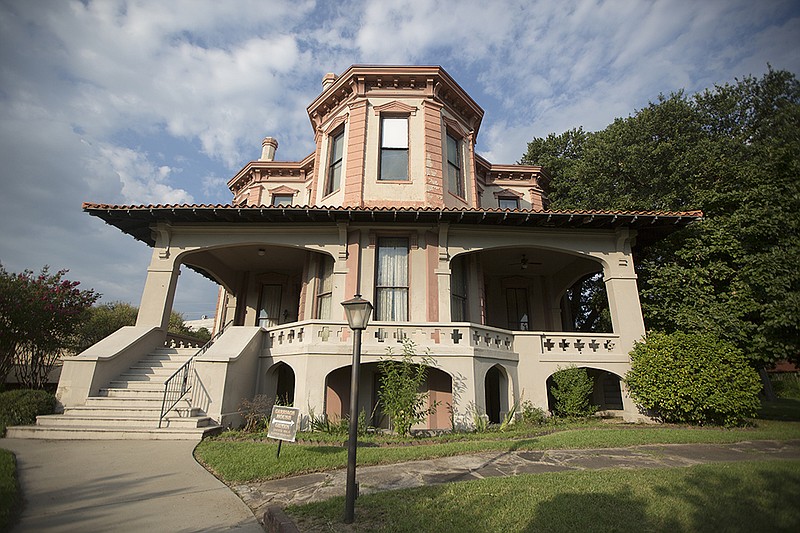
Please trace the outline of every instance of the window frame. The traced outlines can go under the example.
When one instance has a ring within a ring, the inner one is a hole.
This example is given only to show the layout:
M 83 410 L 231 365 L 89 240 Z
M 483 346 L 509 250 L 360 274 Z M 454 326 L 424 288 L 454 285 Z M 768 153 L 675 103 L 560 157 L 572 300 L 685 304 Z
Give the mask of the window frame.
M 520 207 L 520 202 L 518 197 L 514 196 L 498 196 L 497 201 L 498 199 L 498 208 L 504 210 L 508 209 L 511 210 L 518 210 Z M 503 207 L 503 202 L 509 202 L 514 201 L 514 207 Z
M 333 285 L 333 273 L 335 265 L 334 258 L 328 255 L 322 255 L 319 259 L 317 267 L 317 271 L 315 297 L 315 304 L 314 315 L 315 319 L 328 320 L 331 318 Z M 328 289 L 327 291 L 325 285 L 326 278 L 329 282 Z M 327 313 L 323 313 L 323 307 L 327 307 Z M 327 305 L 323 305 L 326 301 Z M 327 314 L 327 316 L 322 315 Z
M 289 206 L 293 205 L 295 194 L 293 193 L 273 193 L 272 196 L 270 205 L 273 207 Z M 277 200 L 280 198 L 289 198 L 288 203 L 281 203 Z
M 410 257 L 411 245 L 410 238 L 406 236 L 380 236 L 376 238 L 375 249 L 375 272 L 374 279 L 375 301 L 375 310 L 374 315 L 377 321 L 400 322 L 408 322 L 410 315 Z M 391 240 L 398 241 L 404 241 L 405 245 L 405 260 L 403 263 L 403 267 L 405 275 L 405 285 L 387 285 L 379 284 L 380 280 L 381 262 L 381 248 L 401 248 L 398 246 L 391 246 L 381 243 L 386 243 Z M 381 295 L 384 291 L 388 293 L 391 291 L 399 291 L 400 294 L 404 294 L 405 304 L 405 308 L 402 312 L 405 316 L 394 316 L 395 310 L 393 306 L 390 313 L 384 307 L 385 303 Z
M 406 182 L 410 181 L 410 160 L 409 156 L 410 134 L 410 124 L 409 115 L 381 114 L 380 119 L 378 167 L 377 178 L 380 182 Z M 384 146 L 385 141 L 384 136 L 387 120 L 403 120 L 406 126 L 405 137 L 405 147 L 396 147 Z M 384 162 L 384 152 L 393 153 L 405 152 L 405 177 L 400 178 L 396 177 L 383 177 L 384 169 L 388 167 Z
M 451 264 L 451 281 L 450 286 L 451 302 L 451 320 L 454 322 L 469 322 L 468 294 L 468 288 L 469 284 L 468 277 L 469 272 L 467 258 L 464 254 L 455 258 Z M 458 276 L 454 274 L 458 269 L 461 283 L 456 283 Z M 460 317 L 456 316 L 455 310 L 460 312 Z M 456 289 L 462 292 L 457 293 Z
M 466 190 L 465 175 L 463 171 L 463 139 L 464 138 L 446 129 L 445 138 L 446 165 L 448 180 L 448 186 L 451 193 L 460 198 L 466 199 Z M 455 157 L 451 160 L 450 142 L 451 138 L 455 146 Z M 451 173 L 454 170 L 456 177 L 454 184 Z
M 341 189 L 341 181 L 344 168 L 344 143 L 345 139 L 344 134 L 344 127 L 341 127 L 328 136 L 330 140 L 328 147 L 329 152 L 328 156 L 327 177 L 325 187 L 325 196 L 335 193 Z M 339 139 L 341 142 L 341 154 L 339 158 L 334 160 L 336 152 L 335 145 Z M 338 169 L 338 179 L 334 183 L 334 172 Z

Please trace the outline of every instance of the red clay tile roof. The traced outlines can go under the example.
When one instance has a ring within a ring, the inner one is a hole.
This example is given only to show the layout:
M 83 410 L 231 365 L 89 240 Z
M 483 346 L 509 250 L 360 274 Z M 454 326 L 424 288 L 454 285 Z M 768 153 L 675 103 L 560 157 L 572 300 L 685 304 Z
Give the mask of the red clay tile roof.
M 305 223 L 368 222 L 429 223 L 443 221 L 459 224 L 496 225 L 523 227 L 535 227 L 595 229 L 613 229 L 619 227 L 629 227 L 635 229 L 648 241 L 664 236 L 702 218 L 702 211 L 669 212 L 665 211 L 624 211 L 604 210 L 544 211 L 465 208 L 405 207 L 375 207 L 282 206 L 217 204 L 178 204 L 128 205 L 84 203 L 82 209 L 140 240 L 153 246 L 150 225 L 156 222 L 180 223 L 185 222 L 230 223 Z

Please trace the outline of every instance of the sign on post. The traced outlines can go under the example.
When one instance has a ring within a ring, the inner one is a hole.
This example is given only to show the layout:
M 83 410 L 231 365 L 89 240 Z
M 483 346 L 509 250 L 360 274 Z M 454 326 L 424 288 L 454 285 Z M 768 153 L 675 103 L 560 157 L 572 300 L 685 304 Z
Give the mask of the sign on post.
M 299 408 L 274 405 L 273 407 L 268 432 L 268 437 L 284 441 L 294 442 L 296 438 L 296 434 L 298 429 L 299 413 Z

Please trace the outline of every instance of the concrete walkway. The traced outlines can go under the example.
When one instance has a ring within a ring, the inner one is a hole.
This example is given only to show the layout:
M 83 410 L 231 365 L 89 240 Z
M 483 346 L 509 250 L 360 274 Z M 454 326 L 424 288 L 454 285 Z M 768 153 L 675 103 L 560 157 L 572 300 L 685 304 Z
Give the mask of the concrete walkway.
M 247 506 L 227 487 L 196 462 L 192 452 L 197 443 L 189 441 L 99 441 L 0 439 L 0 446 L 13 452 L 17 456 L 18 474 L 25 505 L 21 518 L 11 531 L 16 532 L 106 532 L 110 531 L 163 532 L 231 531 L 253 533 L 263 533 L 263 529 Z
M 644 468 L 685 467 L 703 463 L 781 459 L 800 460 L 800 440 L 785 441 L 758 441 L 719 445 L 709 444 L 649 445 L 610 449 L 493 452 L 388 465 L 360 467 L 356 471 L 361 494 L 398 489 L 499 476 L 572 470 L 587 470 L 611 468 Z M 314 502 L 345 494 L 346 470 L 338 470 L 330 472 L 311 474 L 264 482 L 236 485 L 232 487 L 259 518 L 270 507 Z

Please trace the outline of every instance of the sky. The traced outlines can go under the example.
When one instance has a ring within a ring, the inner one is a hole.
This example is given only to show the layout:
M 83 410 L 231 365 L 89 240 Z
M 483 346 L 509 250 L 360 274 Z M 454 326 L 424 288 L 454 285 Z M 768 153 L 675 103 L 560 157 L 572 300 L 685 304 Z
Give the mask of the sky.
M 138 306 L 152 249 L 81 211 L 82 201 L 117 204 L 229 203 L 233 196 L 224 184 L 245 164 L 260 157 L 262 139 L 268 135 L 279 139 L 277 160 L 299 160 L 313 152 L 313 131 L 305 108 L 320 93 L 322 76 L 328 72 L 341 73 L 353 64 L 441 65 L 485 111 L 476 150 L 494 164 L 518 162 L 531 139 L 580 127 L 594 132 L 671 92 L 683 90 L 690 94 L 749 75 L 761 76 L 769 66 L 800 74 L 800 1 L 752 0 L 569 1 L 507 0 L 319 0 L 169 0 L 138 1 L 0 0 L 0 262 L 7 271 L 69 268 L 67 277 L 101 293 L 103 302 L 126 301 Z M 214 313 L 216 286 L 188 269 L 181 274 L 174 308 L 190 320 Z

